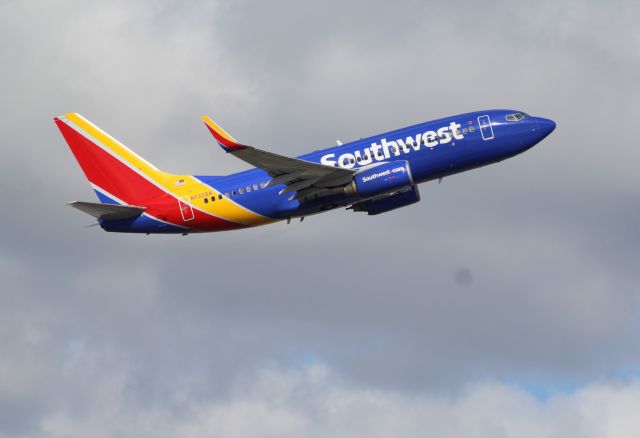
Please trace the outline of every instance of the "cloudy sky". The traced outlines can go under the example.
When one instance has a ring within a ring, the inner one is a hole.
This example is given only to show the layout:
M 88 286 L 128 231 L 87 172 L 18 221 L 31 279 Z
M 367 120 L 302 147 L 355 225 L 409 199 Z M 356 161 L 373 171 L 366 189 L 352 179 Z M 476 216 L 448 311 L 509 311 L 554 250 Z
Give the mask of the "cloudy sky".
M 408 1 L 58 2 L 0 1 L 1 193 L 0 288 L 0 437 L 289 437 L 298 436 L 638 437 L 640 430 L 640 156 L 634 130 L 639 120 L 640 4 L 636 1 Z M 245 231 L 184 236 L 112 235 L 90 225 L 93 219 L 64 205 L 73 200 L 94 200 L 94 195 L 51 119 L 54 115 L 78 111 L 165 171 L 223 175 L 245 168 L 245 164 L 220 151 L 198 118 L 209 114 L 241 141 L 292 155 L 435 118 L 487 108 L 513 108 L 555 120 L 559 128 L 540 145 L 512 160 L 422 186 L 420 204 L 375 217 L 338 210 L 289 225 L 282 223 Z

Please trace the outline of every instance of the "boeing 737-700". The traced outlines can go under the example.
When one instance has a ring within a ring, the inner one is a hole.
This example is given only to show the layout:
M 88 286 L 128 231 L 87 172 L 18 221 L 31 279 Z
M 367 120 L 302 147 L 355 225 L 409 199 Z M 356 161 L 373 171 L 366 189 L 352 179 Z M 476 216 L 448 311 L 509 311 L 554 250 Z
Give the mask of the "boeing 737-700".
M 340 207 L 375 215 L 413 204 L 420 200 L 418 184 L 504 160 L 528 150 L 549 135 L 555 128 L 554 121 L 513 110 L 491 110 L 463 114 L 418 124 L 292 158 L 240 143 L 209 118 L 203 117 L 204 123 L 223 150 L 250 164 L 252 169 L 225 176 L 208 176 L 172 174 L 160 170 L 77 113 L 70 113 L 54 119 L 56 123 L 96 194 L 100 202 L 71 202 L 72 206 L 95 217 L 105 231 L 141 233 L 187 233 L 232 230 L 299 218 Z

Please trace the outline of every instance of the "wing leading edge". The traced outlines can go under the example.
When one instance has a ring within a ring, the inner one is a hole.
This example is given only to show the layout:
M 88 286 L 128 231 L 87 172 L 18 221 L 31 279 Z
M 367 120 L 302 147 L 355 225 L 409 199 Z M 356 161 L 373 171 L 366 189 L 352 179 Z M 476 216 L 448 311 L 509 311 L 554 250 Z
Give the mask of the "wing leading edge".
M 342 187 L 351 182 L 354 170 L 328 166 L 299 159 L 280 155 L 239 143 L 230 135 L 208 117 L 204 116 L 203 121 L 216 140 L 225 151 L 252 165 L 265 171 L 272 177 L 267 186 L 282 184 L 287 186 L 280 191 L 281 195 L 292 192 L 296 192 L 290 199 L 303 200 L 318 197 L 322 197 L 342 192 Z

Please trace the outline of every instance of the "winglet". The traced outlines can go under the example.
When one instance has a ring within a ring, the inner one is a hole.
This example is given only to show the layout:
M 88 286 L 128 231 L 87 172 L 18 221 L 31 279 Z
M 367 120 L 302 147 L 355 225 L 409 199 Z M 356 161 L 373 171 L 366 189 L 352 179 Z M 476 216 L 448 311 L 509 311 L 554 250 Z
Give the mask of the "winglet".
M 202 119 L 207 127 L 221 147 L 227 152 L 238 151 L 246 148 L 246 146 L 238 143 L 234 138 L 207 116 L 203 116 Z

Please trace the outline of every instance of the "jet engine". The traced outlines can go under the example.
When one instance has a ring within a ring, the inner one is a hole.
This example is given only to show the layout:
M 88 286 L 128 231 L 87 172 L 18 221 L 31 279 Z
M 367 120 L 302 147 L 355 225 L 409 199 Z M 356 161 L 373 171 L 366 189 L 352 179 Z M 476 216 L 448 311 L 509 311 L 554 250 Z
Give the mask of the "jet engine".
M 358 211 L 367 212 L 368 215 L 375 215 L 416 203 L 420 200 L 419 190 L 417 186 L 408 186 L 394 193 L 384 195 L 381 197 L 354 204 L 352 207 L 353 211 Z
M 395 192 L 403 188 L 413 186 L 414 184 L 410 169 L 409 164 L 406 160 L 398 160 L 400 161 L 387 162 L 374 166 L 364 168 L 356 172 L 351 183 L 345 187 L 345 194 L 351 196 L 355 195 L 364 198 L 369 198 L 384 194 Z

